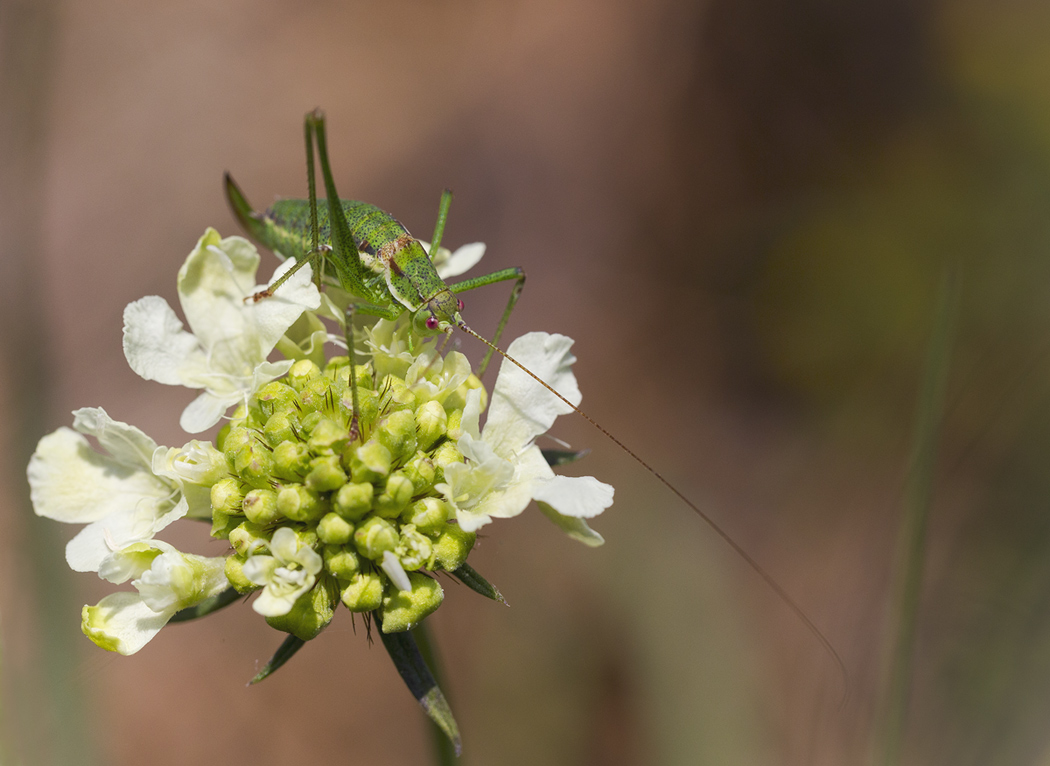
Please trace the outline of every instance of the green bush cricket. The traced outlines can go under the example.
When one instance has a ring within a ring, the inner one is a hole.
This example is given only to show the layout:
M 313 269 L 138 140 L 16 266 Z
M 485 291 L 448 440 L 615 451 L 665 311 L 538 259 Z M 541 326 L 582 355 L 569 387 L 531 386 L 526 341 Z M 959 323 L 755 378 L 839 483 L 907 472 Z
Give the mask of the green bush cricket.
M 266 291 L 253 296 L 256 301 L 268 297 L 297 269 L 310 262 L 320 285 L 323 280 L 338 285 L 356 299 L 347 309 L 347 337 L 353 381 L 352 313 L 357 312 L 393 320 L 410 311 L 415 333 L 425 336 L 461 329 L 489 346 L 477 375 L 482 375 L 494 351 L 525 372 L 587 420 L 662 483 L 706 523 L 754 570 L 810 631 L 836 663 L 848 694 L 848 672 L 834 647 L 792 596 L 737 542 L 717 522 L 615 436 L 497 346 L 507 322 L 524 286 L 525 272 L 517 266 L 447 285 L 439 276 L 426 251 L 395 218 L 369 203 L 339 199 L 327 155 L 324 113 L 318 109 L 307 114 L 304 122 L 309 198 L 280 200 L 265 212 L 255 212 L 228 172 L 225 176 L 225 193 L 236 218 L 248 233 L 267 248 L 298 263 Z M 491 343 L 468 327 L 460 315 L 463 305 L 455 293 L 510 280 L 516 281 Z M 442 195 L 429 253 L 436 254 L 441 242 L 452 196 L 447 189 Z M 315 185 L 314 147 L 316 143 L 327 200 L 317 200 Z M 350 431 L 356 434 L 356 386 L 352 386 L 355 416 Z M 337 206 L 327 204 L 332 199 L 341 201 Z

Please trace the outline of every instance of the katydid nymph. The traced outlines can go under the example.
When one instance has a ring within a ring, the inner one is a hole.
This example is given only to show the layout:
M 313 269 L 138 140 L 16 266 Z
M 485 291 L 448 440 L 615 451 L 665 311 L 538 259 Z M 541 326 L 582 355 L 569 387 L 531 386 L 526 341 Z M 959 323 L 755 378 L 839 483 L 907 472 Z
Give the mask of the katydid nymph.
M 255 212 L 228 172 L 225 177 L 226 196 L 237 220 L 253 238 L 282 257 L 295 259 L 296 265 L 267 290 L 252 297 L 256 300 L 267 298 L 297 269 L 310 262 L 319 281 L 340 285 L 354 300 L 347 309 L 347 327 L 350 363 L 353 367 L 352 313 L 357 312 L 393 320 L 410 311 L 413 330 L 419 335 L 451 334 L 457 328 L 484 342 L 489 347 L 478 371 L 479 378 L 495 351 L 526 373 L 577 412 L 648 471 L 704 521 L 753 569 L 809 630 L 835 662 L 848 691 L 848 672 L 833 646 L 793 597 L 738 543 L 716 521 L 616 437 L 496 345 L 524 286 L 525 272 L 517 266 L 448 285 L 439 277 L 430 257 L 439 250 L 452 196 L 447 189 L 442 195 L 429 255 L 397 220 L 370 203 L 339 199 L 328 159 L 324 114 L 318 109 L 307 114 L 304 122 L 309 199 L 281 199 L 265 212 Z M 455 293 L 510 280 L 516 281 L 491 342 L 473 331 L 462 319 L 463 304 Z M 316 144 L 327 199 L 318 200 L 315 187 L 314 148 Z M 356 387 L 352 387 L 355 413 L 350 432 L 356 431 Z M 339 200 L 341 204 L 329 205 L 328 200 Z

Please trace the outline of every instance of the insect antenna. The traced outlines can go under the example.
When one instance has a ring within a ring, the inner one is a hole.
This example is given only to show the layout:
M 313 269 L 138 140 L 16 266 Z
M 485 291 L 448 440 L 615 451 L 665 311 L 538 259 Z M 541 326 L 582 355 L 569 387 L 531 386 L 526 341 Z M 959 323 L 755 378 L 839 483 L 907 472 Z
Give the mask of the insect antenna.
M 482 342 L 536 381 L 587 421 L 638 463 L 684 503 L 738 554 L 743 560 L 768 586 L 806 627 L 836 664 L 843 684 L 843 693 L 839 707 L 844 705 L 850 693 L 849 674 L 842 659 L 830 641 L 811 619 L 797 602 L 757 560 L 738 543 L 709 515 L 673 485 L 668 480 L 604 427 L 514 358 L 464 324 L 458 324 L 459 328 Z

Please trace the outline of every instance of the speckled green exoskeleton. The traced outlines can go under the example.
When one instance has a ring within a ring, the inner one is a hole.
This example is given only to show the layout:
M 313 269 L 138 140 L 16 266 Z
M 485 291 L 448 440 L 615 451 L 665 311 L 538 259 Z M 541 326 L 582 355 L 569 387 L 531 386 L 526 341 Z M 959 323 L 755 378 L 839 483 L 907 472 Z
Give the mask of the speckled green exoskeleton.
M 455 294 L 503 281 L 517 280 L 491 342 L 497 344 L 526 280 L 524 270 L 517 266 L 448 285 L 442 280 L 423 246 L 392 216 L 371 204 L 353 200 L 340 200 L 340 205 L 330 206 L 328 200 L 339 199 L 328 160 L 324 113 L 318 109 L 306 115 L 305 128 L 309 199 L 281 199 L 263 213 L 254 210 L 228 172 L 225 176 L 225 189 L 230 206 L 241 225 L 259 243 L 283 257 L 295 259 L 296 266 L 255 299 L 267 297 L 304 264 L 310 263 L 319 279 L 337 284 L 353 297 L 352 311 L 393 320 L 410 311 L 414 331 L 421 336 L 449 333 L 456 327 L 468 329 L 460 314 L 464 304 Z M 438 253 L 452 197 L 450 190 L 443 191 L 429 253 Z M 317 199 L 315 185 L 314 146 L 316 142 L 327 199 Z M 479 369 L 479 375 L 485 369 L 493 351 L 490 347 Z

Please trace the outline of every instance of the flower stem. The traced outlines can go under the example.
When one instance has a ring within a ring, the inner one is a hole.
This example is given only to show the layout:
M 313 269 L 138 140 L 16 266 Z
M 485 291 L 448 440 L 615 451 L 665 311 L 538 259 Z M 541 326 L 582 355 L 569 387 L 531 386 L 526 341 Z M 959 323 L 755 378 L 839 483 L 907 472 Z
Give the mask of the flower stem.
M 419 651 L 434 677 L 439 687 L 444 688 L 444 680 L 442 670 L 436 656 L 432 640 L 425 620 L 415 628 L 411 632 L 416 641 Z M 458 762 L 453 744 L 445 733 L 434 721 L 428 719 L 428 727 L 430 731 L 435 764 L 439 766 L 453 766 Z

